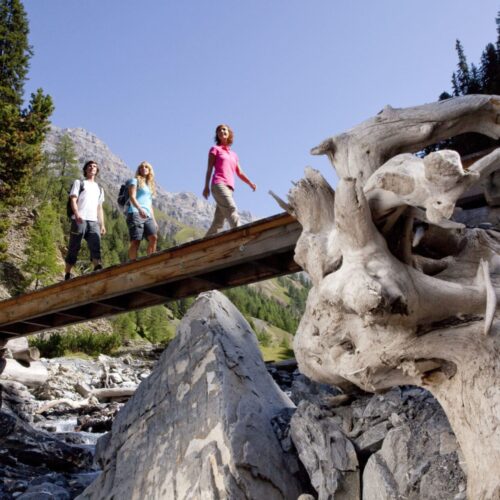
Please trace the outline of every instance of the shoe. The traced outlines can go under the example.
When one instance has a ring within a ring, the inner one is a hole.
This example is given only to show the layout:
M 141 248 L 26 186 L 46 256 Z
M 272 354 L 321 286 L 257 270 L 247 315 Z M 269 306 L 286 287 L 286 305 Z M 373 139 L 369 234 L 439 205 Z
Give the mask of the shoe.
M 98 271 L 103 269 L 103 266 L 100 264 L 99 264 L 94 267 L 94 271 Z
M 73 275 L 70 273 L 65 273 L 64 279 L 65 281 L 73 278 Z

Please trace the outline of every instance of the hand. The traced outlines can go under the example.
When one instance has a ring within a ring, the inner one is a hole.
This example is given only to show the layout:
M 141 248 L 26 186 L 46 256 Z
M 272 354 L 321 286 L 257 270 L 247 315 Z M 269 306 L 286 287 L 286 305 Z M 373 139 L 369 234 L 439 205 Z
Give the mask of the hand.
M 206 199 L 208 199 L 210 192 L 210 190 L 208 186 L 204 188 L 203 193 L 203 197 Z
M 106 230 L 105 226 L 101 226 L 100 231 L 101 235 L 105 235 L 106 234 Z
M 148 217 L 147 213 L 144 209 L 140 208 L 138 211 L 139 214 L 141 218 L 146 219 Z
M 77 216 L 75 213 L 75 222 L 79 225 L 83 223 L 83 219 L 82 218 L 79 214 Z
M 256 192 L 257 186 L 256 184 L 251 182 L 250 185 L 250 186 L 254 192 L 255 190 Z

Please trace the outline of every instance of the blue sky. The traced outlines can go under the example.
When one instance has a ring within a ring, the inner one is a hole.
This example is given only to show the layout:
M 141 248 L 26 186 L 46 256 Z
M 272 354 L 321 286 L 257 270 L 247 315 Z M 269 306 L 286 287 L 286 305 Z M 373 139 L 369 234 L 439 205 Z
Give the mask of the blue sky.
M 133 169 L 144 159 L 153 164 L 158 182 L 170 192 L 192 191 L 201 197 L 208 153 L 217 123 L 228 123 L 235 130 L 234 150 L 238 153 L 243 170 L 259 187 L 255 194 L 242 182 L 237 183 L 235 196 L 238 206 L 262 218 L 281 211 L 267 193 L 270 188 L 284 198 L 293 180 L 301 178 L 305 166 L 314 166 L 334 185 L 336 177 L 326 157 L 311 156 L 308 151 L 328 136 L 337 134 L 376 114 L 384 106 L 405 107 L 434 101 L 443 90 L 451 90 L 450 77 L 456 66 L 455 39 L 461 39 L 469 62 L 477 63 L 487 42 L 496 42 L 495 18 L 500 6 L 497 0 L 189 0 L 23 0 L 30 23 L 30 42 L 34 47 L 26 93 L 41 87 L 53 97 L 56 107 L 52 122 L 59 127 L 82 127 L 97 135 Z

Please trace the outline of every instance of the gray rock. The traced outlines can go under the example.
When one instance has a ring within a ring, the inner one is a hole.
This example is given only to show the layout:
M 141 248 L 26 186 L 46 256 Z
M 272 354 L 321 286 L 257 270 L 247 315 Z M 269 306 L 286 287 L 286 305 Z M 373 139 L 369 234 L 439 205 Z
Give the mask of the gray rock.
M 22 494 L 17 497 L 18 500 L 70 500 L 71 497 L 68 491 L 62 487 L 52 483 L 44 483 L 32 486 L 31 486 Z
M 369 428 L 358 437 L 354 441 L 358 449 L 362 452 L 368 452 L 372 453 L 379 450 L 388 432 L 390 425 L 388 421 L 383 421 Z
M 293 407 L 292 403 L 276 385 L 267 372 L 258 348 L 256 338 L 248 324 L 226 297 L 216 291 L 201 295 L 179 325 L 177 336 L 169 345 L 149 378 L 141 383 L 135 394 L 114 420 L 112 432 L 98 442 L 96 456 L 103 469 L 102 475 L 78 498 L 87 499 L 119 498 L 123 500 L 135 498 L 189 499 L 204 498 L 258 499 L 296 499 L 303 490 L 294 475 L 297 471 L 297 464 L 291 456 L 283 451 L 271 425 L 272 418 L 284 409 Z
M 292 440 L 298 450 L 299 456 L 309 475 L 312 485 L 318 493 L 319 500 L 333 499 L 340 500 L 360 500 L 360 476 L 357 456 L 353 445 L 346 437 L 330 411 L 320 408 L 314 404 L 303 400 L 299 405 L 291 421 L 291 432 Z
M 411 420 L 389 431 L 380 451 L 370 456 L 363 474 L 363 496 L 365 500 L 397 499 L 404 498 L 410 500 L 441 500 L 454 499 L 465 487 L 465 475 L 459 464 L 456 451 L 458 447 L 451 432 L 442 433 L 442 412 L 433 407 L 434 415 L 431 408 L 416 420 Z
M 337 388 L 316 382 L 301 374 L 298 374 L 293 380 L 291 387 L 291 399 L 297 406 L 301 400 L 307 400 L 319 404 L 323 403 L 328 397 L 337 395 L 341 392 Z

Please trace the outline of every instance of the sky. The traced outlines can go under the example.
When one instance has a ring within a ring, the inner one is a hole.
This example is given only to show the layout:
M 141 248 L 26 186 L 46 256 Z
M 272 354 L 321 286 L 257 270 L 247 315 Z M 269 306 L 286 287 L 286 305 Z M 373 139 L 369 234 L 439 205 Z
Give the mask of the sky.
M 170 192 L 190 191 L 202 197 L 208 153 L 217 124 L 228 123 L 235 132 L 233 150 L 238 154 L 242 169 L 257 186 L 256 193 L 239 180 L 234 194 L 238 207 L 260 218 L 282 212 L 268 193 L 270 189 L 285 199 L 292 182 L 301 179 L 306 165 L 318 169 L 333 186 L 336 182 L 335 172 L 325 156 L 310 156 L 310 149 L 331 135 L 336 135 L 375 115 L 386 105 L 403 108 L 435 101 L 442 91 L 451 91 L 451 76 L 457 65 L 455 41 L 460 38 L 469 62 L 478 65 L 485 44 L 496 41 L 495 17 L 500 9 L 498 0 L 63 0 L 23 0 L 30 24 L 30 43 L 34 49 L 25 96 L 40 87 L 54 98 L 55 110 L 51 121 L 60 128 L 83 128 L 101 138 L 133 171 L 143 159 L 153 164 L 158 184 Z

